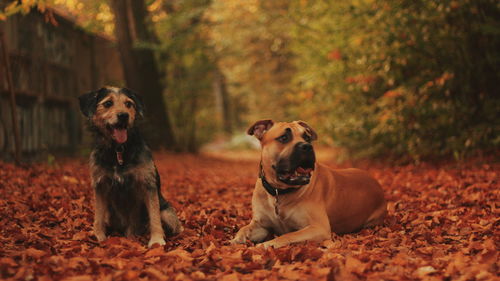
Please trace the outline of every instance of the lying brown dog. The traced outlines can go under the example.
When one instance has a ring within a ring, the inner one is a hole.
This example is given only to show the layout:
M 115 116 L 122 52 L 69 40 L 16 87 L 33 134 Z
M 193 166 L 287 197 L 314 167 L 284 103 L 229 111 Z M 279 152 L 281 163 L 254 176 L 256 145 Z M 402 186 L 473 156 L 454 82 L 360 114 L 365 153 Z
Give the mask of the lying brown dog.
M 335 170 L 316 162 L 314 150 L 311 142 L 318 138 L 313 129 L 303 121 L 283 122 L 275 123 L 271 120 L 260 120 L 248 129 L 248 134 L 259 138 L 262 147 L 260 177 L 256 183 L 252 199 L 253 218 L 250 224 L 241 228 L 232 241 L 234 243 L 245 243 L 247 239 L 260 244 L 271 232 L 280 236 L 262 244 L 266 246 L 279 247 L 293 243 L 304 241 L 322 241 L 331 238 L 332 231 L 338 234 L 354 232 L 364 227 L 369 227 L 382 223 L 386 214 L 386 203 L 383 192 L 378 182 L 364 171 L 357 169 L 345 169 Z

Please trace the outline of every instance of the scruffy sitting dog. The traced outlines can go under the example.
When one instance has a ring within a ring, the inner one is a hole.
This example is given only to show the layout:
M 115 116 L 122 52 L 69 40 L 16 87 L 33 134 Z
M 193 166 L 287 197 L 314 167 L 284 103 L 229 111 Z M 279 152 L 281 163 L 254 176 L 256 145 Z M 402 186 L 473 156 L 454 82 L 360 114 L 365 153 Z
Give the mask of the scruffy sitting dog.
M 165 245 L 164 230 L 169 234 L 174 235 L 182 232 L 182 227 L 173 208 L 162 196 L 160 188 L 160 178 L 152 158 L 152 154 L 141 136 L 135 123 L 136 119 L 143 115 L 143 105 L 139 97 L 130 90 L 125 88 L 104 87 L 98 90 L 85 94 L 79 97 L 81 112 L 89 119 L 89 128 L 95 138 L 95 144 L 90 157 L 90 168 L 92 183 L 95 193 L 95 207 L 94 230 L 95 235 L 99 241 L 105 240 L 108 233 L 116 232 L 130 236 L 144 234 L 149 226 L 151 236 L 148 245 L 149 247 L 156 243 L 161 245 Z
M 380 184 L 364 171 L 357 169 L 341 169 L 335 170 L 316 162 L 315 153 L 311 142 L 317 139 L 317 134 L 309 125 L 302 121 L 275 123 L 271 120 L 259 120 L 248 129 L 248 134 L 253 135 L 259 139 L 262 147 L 260 173 L 253 193 L 252 202 L 253 218 L 249 225 L 242 227 L 231 242 L 236 243 L 245 243 L 247 239 L 255 243 L 263 242 L 270 232 L 280 236 L 264 243 L 264 247 L 279 247 L 308 240 L 320 241 L 330 239 L 332 231 L 339 234 L 352 232 L 382 223 L 386 214 L 386 203 Z

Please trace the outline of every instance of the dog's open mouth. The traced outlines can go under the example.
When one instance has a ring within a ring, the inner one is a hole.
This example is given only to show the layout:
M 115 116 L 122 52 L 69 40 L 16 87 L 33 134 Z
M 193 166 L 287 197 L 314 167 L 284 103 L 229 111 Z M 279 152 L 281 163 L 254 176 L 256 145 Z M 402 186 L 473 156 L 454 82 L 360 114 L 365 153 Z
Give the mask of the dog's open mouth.
M 128 135 L 126 126 L 120 125 L 121 124 L 117 124 L 115 125 L 108 125 L 107 127 L 110 132 L 113 139 L 116 143 L 121 144 L 125 143 L 127 141 Z
M 282 171 L 284 172 L 278 172 L 278 179 L 282 182 L 288 185 L 304 185 L 309 183 L 310 181 L 313 168 L 308 168 L 300 167 L 300 166 L 291 172 Z

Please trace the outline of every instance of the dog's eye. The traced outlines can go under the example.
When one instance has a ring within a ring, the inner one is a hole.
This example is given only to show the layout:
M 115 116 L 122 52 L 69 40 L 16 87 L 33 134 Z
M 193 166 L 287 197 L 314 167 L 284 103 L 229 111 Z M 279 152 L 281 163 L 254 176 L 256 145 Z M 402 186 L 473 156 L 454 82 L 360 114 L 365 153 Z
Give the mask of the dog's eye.
M 133 103 L 129 101 L 127 101 L 126 100 L 125 105 L 127 108 L 131 108 L 133 105 Z
M 105 102 L 104 101 L 103 106 L 106 108 L 108 108 L 112 106 L 113 104 L 113 102 L 109 100 Z
M 311 142 L 311 136 L 307 135 L 309 134 L 304 133 L 303 135 L 303 139 L 307 142 Z
M 285 143 L 289 141 L 289 137 L 288 134 L 285 134 L 277 138 L 278 141 L 282 143 Z

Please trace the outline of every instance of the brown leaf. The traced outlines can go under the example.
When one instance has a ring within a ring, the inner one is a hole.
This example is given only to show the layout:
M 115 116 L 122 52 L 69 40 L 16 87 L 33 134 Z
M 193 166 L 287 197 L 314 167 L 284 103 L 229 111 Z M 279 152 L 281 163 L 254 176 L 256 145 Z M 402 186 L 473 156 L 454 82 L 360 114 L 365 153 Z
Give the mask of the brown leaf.
M 145 253 L 145 257 L 165 256 L 166 256 L 167 253 L 164 251 L 163 247 L 155 247 Z
M 149 267 L 145 269 L 144 272 L 150 276 L 156 278 L 154 279 L 163 280 L 167 280 L 169 279 L 168 276 L 163 273 L 159 270 L 154 268 L 155 267 Z
M 489 163 L 485 166 L 478 161 L 468 161 L 459 165 L 453 162 L 437 165 L 430 163 L 397 166 L 387 163 L 359 162 L 358 167 L 367 169 L 382 184 L 388 203 L 389 214 L 383 225 L 340 236 L 333 234 L 333 239 L 318 243 L 309 242 L 268 250 L 251 245 L 230 245 L 229 241 L 241 227 L 248 224 L 252 217 L 251 200 L 257 172 L 259 155 L 243 162 L 240 155 L 220 157 L 179 154 L 155 153 L 155 162 L 162 180 L 162 194 L 176 209 L 185 229 L 181 235 L 166 238 L 166 246 L 147 248 L 149 233 L 129 239 L 120 233 L 111 233 L 106 241 L 98 243 L 92 233 L 94 197 L 86 161 L 68 159 L 58 167 L 36 164 L 20 167 L 0 161 L 0 242 L 0 278 L 8 280 L 159 280 L 219 280 L 223 279 L 292 280 L 401 280 L 410 279 L 433 280 L 494 280 L 499 257 L 496 235 L 500 212 L 498 201 L 500 163 Z M 326 164 L 336 168 L 346 166 L 331 162 Z M 320 148 L 316 153 L 320 156 L 324 153 Z
M 367 264 L 365 264 L 356 258 L 352 256 L 348 256 L 346 259 L 345 265 L 345 269 L 349 272 L 353 272 L 357 273 L 361 275 L 365 271 L 366 265 Z
M 166 256 L 174 257 L 178 257 L 185 261 L 189 261 L 189 262 L 193 260 L 193 259 L 189 253 L 189 252 L 186 251 L 181 249 L 176 249 L 167 253 Z
M 224 275 L 221 279 L 221 281 L 238 281 L 240 280 L 237 274 L 235 273 L 231 273 L 233 274 Z
M 78 276 L 73 276 L 67 277 L 61 280 L 64 281 L 92 281 L 95 279 L 90 275 L 80 275 Z
M 47 255 L 47 253 L 41 250 L 40 250 L 33 248 L 29 248 L 24 251 L 24 252 L 27 256 L 32 257 L 36 259 L 38 259 L 46 255 Z

